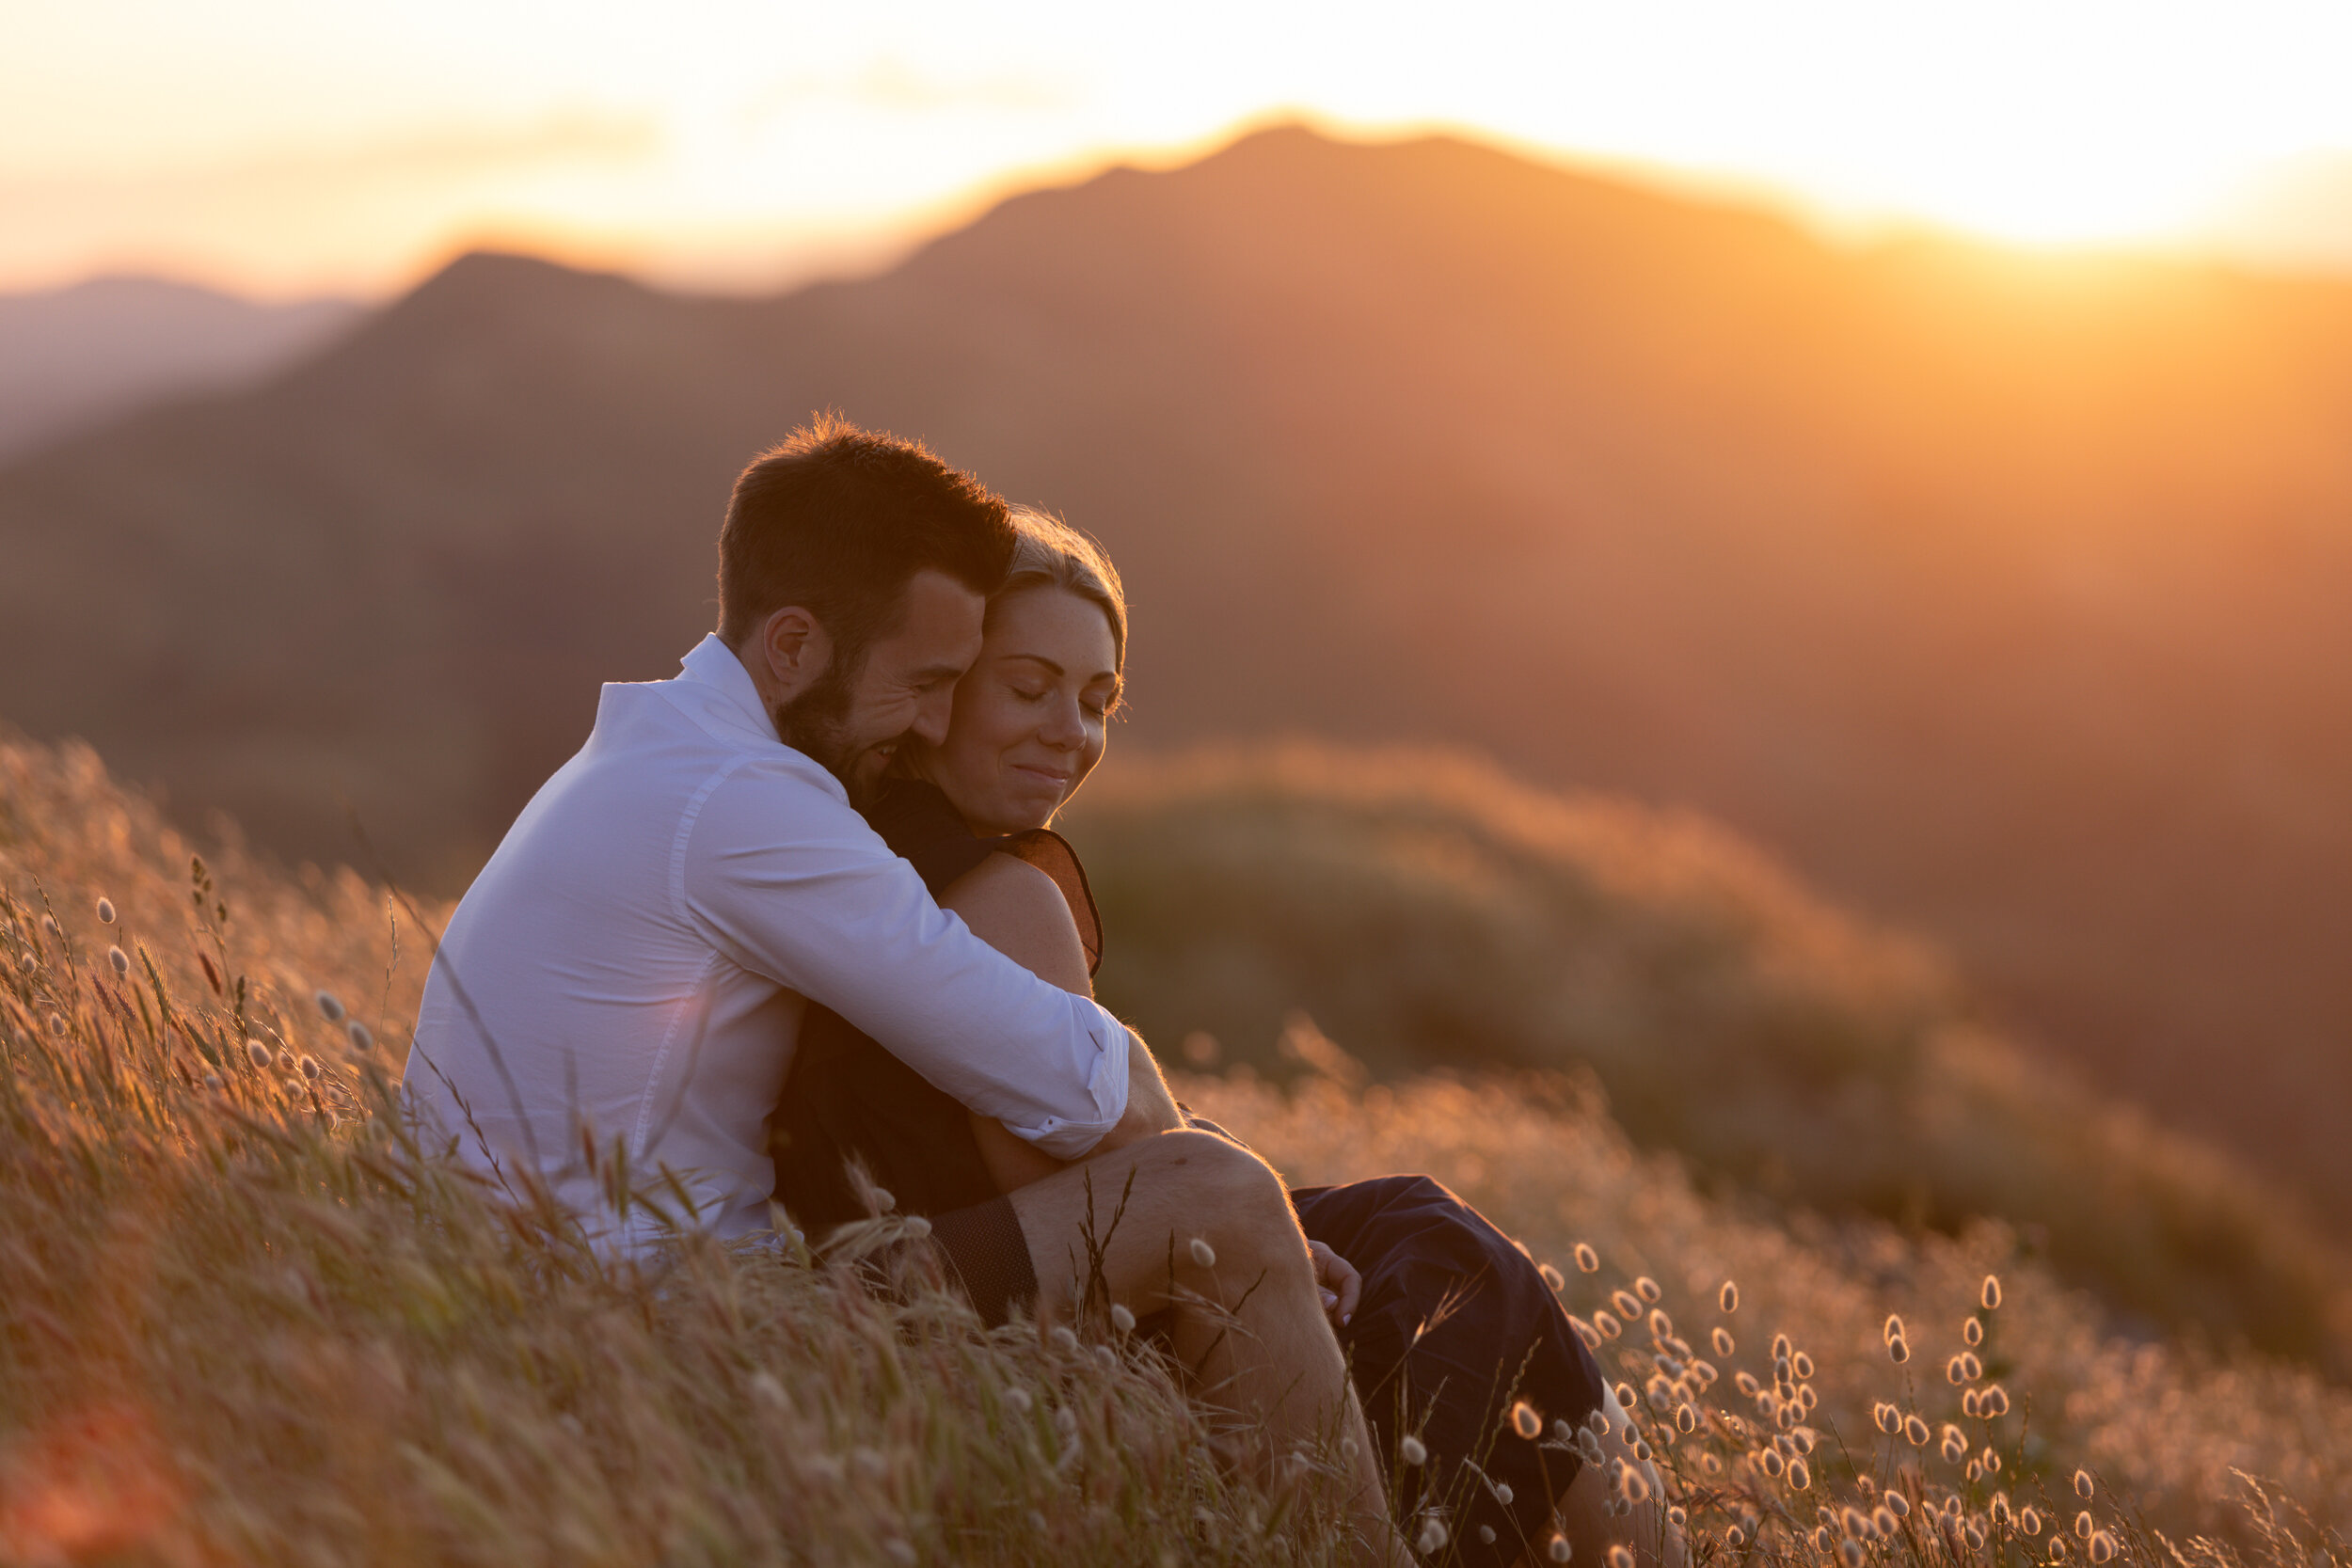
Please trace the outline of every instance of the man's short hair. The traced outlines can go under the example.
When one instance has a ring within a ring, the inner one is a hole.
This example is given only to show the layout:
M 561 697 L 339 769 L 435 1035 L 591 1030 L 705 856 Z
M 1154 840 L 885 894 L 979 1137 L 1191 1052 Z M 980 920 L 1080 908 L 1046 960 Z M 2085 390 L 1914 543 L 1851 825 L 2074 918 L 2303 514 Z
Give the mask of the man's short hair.
M 912 578 L 922 569 L 937 570 L 980 594 L 993 593 L 1008 568 L 1017 535 L 1005 501 L 972 475 L 943 462 L 921 445 L 825 414 L 751 462 L 737 480 L 719 539 L 720 636 L 739 650 L 778 609 L 802 606 L 824 626 L 841 668 L 856 664 L 872 640 L 894 630 Z

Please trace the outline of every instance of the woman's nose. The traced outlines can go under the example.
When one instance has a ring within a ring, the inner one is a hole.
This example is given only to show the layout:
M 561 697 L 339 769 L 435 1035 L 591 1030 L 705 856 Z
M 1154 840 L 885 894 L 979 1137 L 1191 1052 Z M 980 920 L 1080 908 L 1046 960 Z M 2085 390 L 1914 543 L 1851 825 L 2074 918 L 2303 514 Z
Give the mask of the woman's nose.
M 1047 744 L 1061 749 L 1076 749 L 1085 742 L 1085 729 L 1074 702 L 1060 702 L 1053 705 L 1040 730 L 1040 738 Z

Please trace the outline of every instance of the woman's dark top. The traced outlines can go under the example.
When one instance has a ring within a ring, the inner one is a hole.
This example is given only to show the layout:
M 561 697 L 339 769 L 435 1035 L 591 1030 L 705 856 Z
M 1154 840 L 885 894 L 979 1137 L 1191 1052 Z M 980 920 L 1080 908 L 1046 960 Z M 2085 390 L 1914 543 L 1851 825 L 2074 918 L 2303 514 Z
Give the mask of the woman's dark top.
M 811 1004 L 787 1083 L 771 1125 L 778 1200 L 813 1236 L 866 1214 L 846 1165 L 854 1158 L 896 1200 L 898 1212 L 930 1215 L 976 1205 L 996 1196 L 964 1107 L 831 1009 Z M 889 847 L 914 865 L 935 898 L 993 853 L 1009 853 L 1044 871 L 1062 892 L 1076 921 L 1090 974 L 1100 963 L 1101 924 L 1079 860 L 1066 841 L 1045 828 L 1006 836 L 977 837 L 938 787 L 919 780 L 892 780 L 866 814 Z

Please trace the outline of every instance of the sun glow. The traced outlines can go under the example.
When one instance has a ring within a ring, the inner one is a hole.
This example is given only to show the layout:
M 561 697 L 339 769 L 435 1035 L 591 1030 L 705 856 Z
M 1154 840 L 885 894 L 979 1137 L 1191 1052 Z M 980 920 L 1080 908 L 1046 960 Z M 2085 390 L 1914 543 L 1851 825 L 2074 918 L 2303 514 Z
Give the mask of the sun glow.
M 111 266 L 179 270 L 267 291 L 390 288 L 466 243 L 515 242 L 700 283 L 759 286 L 882 252 L 1010 187 L 1127 159 L 1173 163 L 1242 125 L 1291 114 L 1366 136 L 1441 127 L 1675 182 L 1765 197 L 1838 227 L 1924 221 L 2041 244 L 2263 244 L 2259 225 L 2232 238 L 2215 219 L 2271 168 L 2352 144 L 2352 95 L 2337 91 L 2336 67 L 2352 54 L 2352 8 L 2267 3 L 2154 8 L 2087 1 L 1895 7 L 1854 0 L 1662 0 L 1638 7 L 1473 3 L 1436 12 L 1203 1 L 1182 13 L 1045 3 L 1009 16 L 934 2 L 894 8 L 885 19 L 815 5 L 687 0 L 660 11 L 602 0 L 554 9 L 533 0 L 422 0 L 399 8 L 317 7 L 299 0 L 222 0 L 198 8 L 146 0 L 92 0 L 15 20 L 0 84 L 0 287 L 23 287 Z M 2303 205 L 2352 187 L 2305 179 Z

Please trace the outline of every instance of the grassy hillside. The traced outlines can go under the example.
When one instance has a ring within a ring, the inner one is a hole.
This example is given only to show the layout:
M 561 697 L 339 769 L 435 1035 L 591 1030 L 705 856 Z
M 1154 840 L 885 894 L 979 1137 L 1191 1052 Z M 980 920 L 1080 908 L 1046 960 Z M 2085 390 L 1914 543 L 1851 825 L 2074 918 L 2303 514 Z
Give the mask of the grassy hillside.
M 1700 1172 L 1806 1205 L 1957 1232 L 1975 1216 L 2007 1216 L 2063 1277 L 2088 1285 L 2126 1316 L 2352 1368 L 2352 1266 L 2294 1203 L 2213 1149 L 2119 1108 L 1974 1022 L 1963 990 L 1930 952 L 1845 916 L 1719 826 L 1611 800 L 1539 792 L 1461 754 L 1295 747 L 1205 753 L 1110 773 L 1074 810 L 1069 831 L 1086 854 L 1109 932 L 1104 996 L 1162 1043 L 1204 1031 L 1233 1057 L 1281 1078 L 1302 1072 L 1294 1010 L 1385 1080 L 1434 1069 L 1594 1070 L 1616 1119 L 1645 1147 L 1677 1149 Z
M 186 845 L 82 753 L 0 747 L 0 1560 L 29 1562 L 1330 1563 L 1336 1548 L 1313 1510 L 1287 1512 L 1216 1469 L 1204 1427 L 1146 1350 L 978 1331 L 953 1305 L 918 1288 L 881 1301 L 837 1262 L 694 1246 L 652 1277 L 596 1265 L 559 1214 L 502 1202 L 405 1144 L 383 1111 L 423 954 L 411 927 L 387 920 L 383 892 L 344 875 L 287 880 L 215 847 L 194 881 Z M 1659 1281 L 1666 1313 L 1600 1346 L 1629 1384 L 1706 1563 L 1979 1565 L 2172 1560 L 2161 1529 L 2192 1564 L 2344 1568 L 2338 1529 L 2352 1519 L 2352 1397 L 2291 1366 L 2164 1342 L 2119 1342 L 2000 1227 L 1917 1240 L 1877 1223 L 1785 1225 L 1692 1183 L 1673 1157 L 1637 1154 L 1599 1107 L 1564 1084 L 1339 1085 L 1325 1071 L 1295 1089 L 1199 1077 L 1182 1087 L 1304 1182 L 1404 1168 L 1436 1171 L 1561 1267 L 1569 1306 L 1603 1333 L 1610 1291 Z M 323 986 L 385 1022 L 367 1041 L 328 1022 L 309 997 Z M 1793 1339 L 1785 1433 L 1769 1418 L 1772 1340 Z M 1975 1319 L 1982 1368 L 1965 1390 L 1940 1379 Z M 1870 1425 L 1881 1402 L 1932 1423 L 1919 1447 Z M 1879 1346 L 1886 1312 L 1903 1313 L 1914 1355 L 1898 1368 Z M 2270 1479 L 2317 1517 L 2251 1495 L 2233 1469 Z M 1997 1383 L 2010 1407 L 1996 1418 L 1960 1414 Z M 1784 1454 L 1810 1448 L 1801 1485 Z
M 1446 138 L 1355 147 L 1290 128 L 1250 136 L 1190 166 L 1021 195 L 882 276 L 761 299 L 690 299 L 517 257 L 468 257 L 271 385 L 152 411 L 0 469 L 0 716 L 46 736 L 82 736 L 192 814 L 222 805 L 288 855 L 349 859 L 349 801 L 405 876 L 454 889 L 589 725 L 597 680 L 660 677 L 711 622 L 712 535 L 736 467 L 818 406 L 919 436 L 1013 496 L 1060 509 L 1104 539 L 1136 594 L 1135 732 L 1159 745 L 1281 730 L 1471 746 L 1540 781 L 1687 802 L 1785 857 L 1838 896 L 1936 935 L 2010 1015 L 2352 1217 L 2352 1152 L 2335 1111 L 2352 1098 L 2352 844 L 2339 808 L 2352 787 L 2352 288 L 2146 261 L 2028 259 L 1926 239 L 1845 248 L 1765 214 L 1700 203 Z

